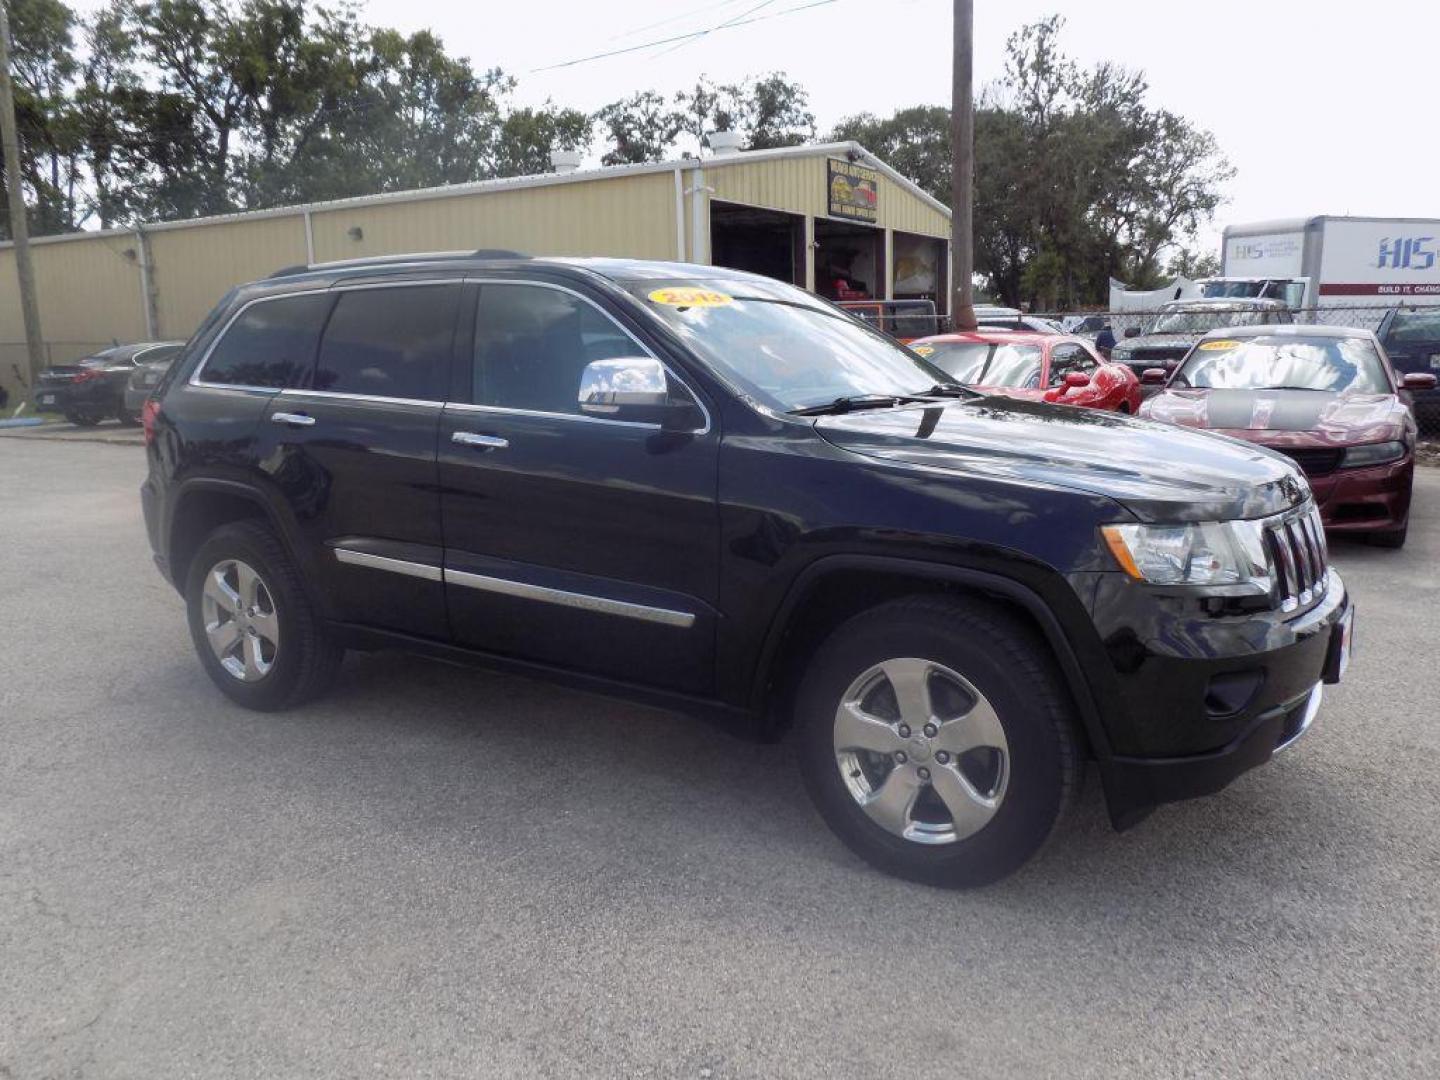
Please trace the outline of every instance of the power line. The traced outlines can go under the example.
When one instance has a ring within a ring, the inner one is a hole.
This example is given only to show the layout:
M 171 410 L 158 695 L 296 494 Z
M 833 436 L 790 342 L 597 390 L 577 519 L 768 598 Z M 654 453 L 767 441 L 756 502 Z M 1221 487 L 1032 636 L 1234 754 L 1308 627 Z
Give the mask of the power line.
M 761 0 L 760 3 L 748 9 L 737 16 L 721 23 L 703 32 L 699 37 L 704 37 L 716 32 L 741 24 L 750 16 L 771 5 L 776 0 Z M 678 43 L 660 53 L 656 54 L 656 58 L 666 55 L 686 46 L 695 40 L 700 40 L 696 38 Z
M 632 38 L 642 33 L 675 23 L 722 8 L 734 7 L 744 0 L 721 0 L 717 3 L 710 3 L 686 12 L 640 26 L 609 38 L 610 42 Z
M 602 52 L 529 70 L 533 74 L 571 67 L 582 64 L 706 36 L 718 31 L 721 27 L 713 27 L 708 29 L 693 31 L 637 45 Z M 836 3 L 838 0 L 812 0 L 812 2 L 800 4 L 775 12 L 740 19 L 724 25 L 724 29 L 737 28 Z

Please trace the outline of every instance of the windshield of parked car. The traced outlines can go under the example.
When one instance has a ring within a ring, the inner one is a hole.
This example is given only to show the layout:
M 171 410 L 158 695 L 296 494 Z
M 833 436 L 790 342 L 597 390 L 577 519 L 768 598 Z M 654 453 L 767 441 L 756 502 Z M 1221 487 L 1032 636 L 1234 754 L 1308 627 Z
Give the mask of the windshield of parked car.
M 625 286 L 720 374 L 768 406 L 783 411 L 813 407 L 852 397 L 916 395 L 953 380 L 909 350 L 837 309 L 826 306 L 809 294 L 785 284 L 735 279 L 696 280 L 668 283 L 651 279 L 626 281 Z
M 1365 338 L 1268 336 L 1242 339 L 1221 339 L 1202 341 L 1191 352 L 1175 376 L 1172 386 L 1223 389 L 1294 389 L 1364 393 L 1388 393 L 1392 390 L 1375 347 Z
M 1041 371 L 1042 351 L 1041 346 L 1030 344 L 970 342 L 925 342 L 914 345 L 914 350 L 959 382 L 970 385 L 1038 388 Z
M 1233 326 L 1245 326 L 1289 322 L 1286 312 L 1278 309 L 1227 308 L 1217 309 L 1185 309 L 1161 310 L 1151 321 L 1144 332 L 1148 334 L 1198 334 Z
M 1407 343 L 1440 341 L 1440 308 L 1427 311 L 1397 311 L 1385 335 L 1386 343 Z

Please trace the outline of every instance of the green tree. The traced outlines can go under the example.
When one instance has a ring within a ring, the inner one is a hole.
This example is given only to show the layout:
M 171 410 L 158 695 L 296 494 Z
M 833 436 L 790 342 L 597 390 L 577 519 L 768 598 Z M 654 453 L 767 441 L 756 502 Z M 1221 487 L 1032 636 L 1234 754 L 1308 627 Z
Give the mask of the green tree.
M 892 117 L 881 119 L 867 113 L 846 118 L 834 129 L 830 137 L 834 141 L 856 141 L 901 172 L 934 197 L 948 204 L 951 194 L 951 168 L 950 109 L 939 106 L 915 106 L 897 111 Z
M 606 106 L 596 113 L 595 119 L 604 128 L 606 140 L 610 148 L 603 157 L 604 164 L 613 165 L 663 160 L 674 147 L 677 136 L 686 128 L 687 118 L 670 104 L 664 96 L 654 91 L 643 91 Z

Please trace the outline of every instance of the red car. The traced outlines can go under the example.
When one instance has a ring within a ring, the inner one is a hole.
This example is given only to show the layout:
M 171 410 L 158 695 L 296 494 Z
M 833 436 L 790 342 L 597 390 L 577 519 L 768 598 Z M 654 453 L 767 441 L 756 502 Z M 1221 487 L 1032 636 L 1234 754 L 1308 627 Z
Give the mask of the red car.
M 1135 414 L 1143 398 L 1139 380 L 1126 366 L 1105 362 L 1089 342 L 1072 336 L 1021 331 L 983 329 L 921 338 L 911 343 L 910 348 L 960 382 L 980 390 L 1021 398 Z
M 1375 335 L 1367 330 L 1315 325 L 1265 325 L 1210 331 L 1193 347 L 1172 374 L 1156 368 L 1144 372 L 1143 382 L 1164 383 L 1164 391 L 1146 401 L 1140 415 L 1182 425 L 1213 430 L 1273 449 L 1292 458 L 1307 476 L 1326 529 L 1362 534 L 1376 544 L 1398 548 L 1405 543 L 1413 479 L 1416 425 L 1409 402 L 1400 395 L 1435 388 L 1436 376 L 1417 372 L 1398 377 Z

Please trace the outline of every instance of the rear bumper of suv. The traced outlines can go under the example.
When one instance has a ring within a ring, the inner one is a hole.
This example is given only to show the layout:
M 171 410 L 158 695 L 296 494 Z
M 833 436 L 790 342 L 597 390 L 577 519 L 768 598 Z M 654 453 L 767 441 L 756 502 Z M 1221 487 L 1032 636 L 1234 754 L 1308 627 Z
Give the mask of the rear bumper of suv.
M 1195 620 L 1186 625 L 1185 637 L 1169 636 L 1164 654 L 1154 649 L 1131 658 L 1132 671 L 1121 673 L 1122 692 L 1129 704 L 1129 736 L 1102 766 L 1112 821 L 1122 828 L 1139 820 L 1155 805 L 1216 793 L 1245 772 L 1263 764 L 1309 729 L 1319 713 L 1322 684 L 1339 681 L 1340 639 L 1352 605 L 1339 575 L 1332 570 L 1324 599 L 1297 618 L 1268 613 L 1245 619 Z M 1274 647 L 1258 649 L 1236 647 L 1247 641 Z

